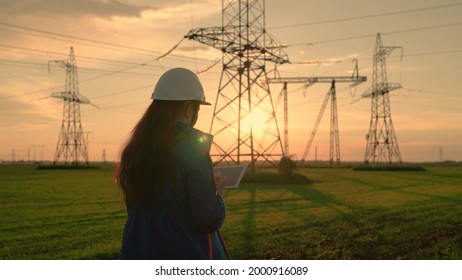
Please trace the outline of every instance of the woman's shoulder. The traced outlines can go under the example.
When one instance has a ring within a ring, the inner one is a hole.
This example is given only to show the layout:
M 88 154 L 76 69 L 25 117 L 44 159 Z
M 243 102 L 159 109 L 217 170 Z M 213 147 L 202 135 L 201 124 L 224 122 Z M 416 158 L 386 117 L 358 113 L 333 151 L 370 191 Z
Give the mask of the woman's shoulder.
M 197 152 L 208 155 L 210 151 L 211 145 L 213 141 L 213 136 L 191 127 L 184 124 L 178 123 L 177 128 L 174 139 L 174 143 L 173 147 L 174 151 L 177 150 L 184 152 L 184 150 L 190 150 L 193 152 Z

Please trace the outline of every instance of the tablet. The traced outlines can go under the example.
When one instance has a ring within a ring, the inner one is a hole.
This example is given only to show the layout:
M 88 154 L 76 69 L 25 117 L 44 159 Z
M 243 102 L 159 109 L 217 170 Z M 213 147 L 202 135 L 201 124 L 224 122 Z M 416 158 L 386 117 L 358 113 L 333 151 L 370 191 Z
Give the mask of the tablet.
M 237 188 L 245 172 L 247 165 L 234 165 L 232 166 L 217 166 L 213 168 L 213 172 L 216 173 L 220 173 L 222 177 L 222 178 L 226 178 L 225 188 L 234 189 L 232 188 Z

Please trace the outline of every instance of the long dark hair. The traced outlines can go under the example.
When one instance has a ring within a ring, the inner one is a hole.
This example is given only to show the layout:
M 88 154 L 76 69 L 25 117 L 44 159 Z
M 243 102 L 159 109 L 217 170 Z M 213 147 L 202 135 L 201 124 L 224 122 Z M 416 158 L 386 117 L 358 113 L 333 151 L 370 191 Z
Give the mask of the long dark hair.
M 122 149 L 120 162 L 117 167 L 116 174 L 117 181 L 123 190 L 127 207 L 134 207 L 143 203 L 143 199 L 148 195 L 153 194 L 158 190 L 158 185 L 166 176 L 170 175 L 174 162 L 171 152 L 178 114 L 185 109 L 185 102 L 181 101 L 172 101 L 154 100 L 148 108 L 133 130 L 130 138 Z

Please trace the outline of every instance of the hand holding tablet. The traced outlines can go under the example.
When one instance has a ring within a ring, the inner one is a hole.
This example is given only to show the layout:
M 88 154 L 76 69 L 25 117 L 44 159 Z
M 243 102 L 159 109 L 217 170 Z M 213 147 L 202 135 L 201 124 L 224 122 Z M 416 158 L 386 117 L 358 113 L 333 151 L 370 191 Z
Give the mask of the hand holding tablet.
M 234 189 L 238 187 L 241 180 L 245 172 L 247 165 L 235 165 L 231 166 L 218 166 L 213 168 L 213 169 L 214 174 L 220 174 L 219 176 L 224 179 L 225 183 L 225 188 L 230 189 Z

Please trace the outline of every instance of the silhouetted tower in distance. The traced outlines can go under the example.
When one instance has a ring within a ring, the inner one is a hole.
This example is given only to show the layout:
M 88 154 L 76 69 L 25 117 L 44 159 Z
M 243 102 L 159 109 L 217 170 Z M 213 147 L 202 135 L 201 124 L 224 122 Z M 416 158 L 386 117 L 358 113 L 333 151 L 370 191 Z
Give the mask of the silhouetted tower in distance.
M 65 164 L 71 164 L 78 165 L 80 160 L 89 165 L 87 150 L 81 122 L 80 104 L 90 104 L 89 100 L 79 93 L 78 76 L 78 71 L 73 48 L 71 46 L 68 60 L 64 61 L 53 61 L 65 68 L 65 91 L 52 93 L 52 97 L 64 100 L 63 101 L 63 118 L 53 164 L 55 164 L 62 159 Z
M 392 51 L 398 48 L 402 49 L 402 47 L 390 46 L 383 46 L 380 33 L 377 36 L 373 59 L 373 66 L 372 85 L 361 97 L 371 97 L 371 120 L 368 134 L 366 136 L 367 143 L 364 161 L 367 164 L 375 165 L 379 163 L 385 163 L 392 164 L 393 162 L 402 163 L 400 152 L 392 121 L 390 106 L 389 92 L 401 88 L 401 84 L 397 83 L 388 83 L 387 79 L 386 58 Z
M 327 93 L 323 103 L 319 114 L 309 139 L 301 160 L 304 162 L 308 155 L 318 127 L 325 110 L 327 103 L 331 101 L 330 133 L 330 160 L 332 166 L 334 164 L 334 153 L 337 165 L 340 165 L 340 147 L 338 121 L 336 91 L 336 83 L 353 83 L 351 87 L 356 86 L 366 80 L 366 76 L 359 76 L 359 71 L 357 61 L 354 59 L 355 65 L 352 76 L 299 77 L 289 77 L 269 78 L 267 83 L 283 83 L 283 88 L 282 92 L 284 96 L 284 118 L 285 122 L 284 129 L 284 150 L 286 155 L 289 156 L 288 131 L 288 112 L 287 105 L 288 101 L 287 94 L 288 96 L 287 83 L 300 83 L 304 84 L 308 87 L 316 83 L 331 83 L 331 88 Z
M 253 171 L 255 161 L 264 161 L 273 163 L 279 160 L 283 153 L 283 148 L 269 86 L 267 80 L 267 73 L 266 62 L 272 62 L 279 64 L 289 63 L 288 57 L 266 32 L 265 27 L 265 1 L 259 0 L 222 0 L 222 27 L 197 28 L 190 31 L 185 37 L 215 48 L 223 52 L 222 67 L 222 72 L 219 84 L 210 131 L 214 136 L 213 150 L 211 154 L 216 163 L 224 162 L 239 163 L 246 160 L 251 162 Z

